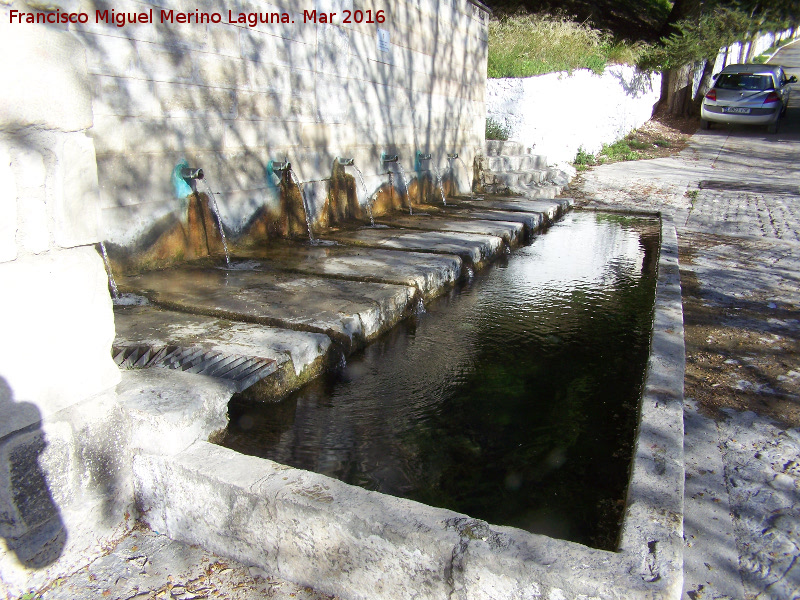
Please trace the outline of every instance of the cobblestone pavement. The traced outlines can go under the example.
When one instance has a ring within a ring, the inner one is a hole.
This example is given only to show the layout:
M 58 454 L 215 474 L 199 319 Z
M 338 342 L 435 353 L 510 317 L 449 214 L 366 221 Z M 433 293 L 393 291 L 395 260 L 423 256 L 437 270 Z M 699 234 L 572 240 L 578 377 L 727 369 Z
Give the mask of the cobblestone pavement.
M 687 149 L 672 158 L 601 166 L 585 174 L 572 190 L 581 203 L 672 211 L 678 224 L 687 352 L 685 426 L 686 477 L 684 534 L 686 539 L 684 597 L 692 599 L 800 599 L 800 161 L 800 92 L 798 88 L 779 134 L 773 137 L 760 130 L 737 127 L 698 132 Z M 779 53 L 774 60 L 790 67 L 800 76 L 800 42 Z

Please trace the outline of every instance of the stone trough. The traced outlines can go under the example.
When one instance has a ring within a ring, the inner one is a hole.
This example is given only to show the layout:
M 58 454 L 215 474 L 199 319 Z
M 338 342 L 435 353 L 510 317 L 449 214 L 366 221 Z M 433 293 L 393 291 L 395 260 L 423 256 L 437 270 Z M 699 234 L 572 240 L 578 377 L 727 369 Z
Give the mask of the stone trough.
M 679 598 L 682 590 L 683 446 L 683 389 L 684 347 L 676 232 L 670 218 L 662 215 L 662 236 L 651 346 L 620 542 L 617 552 L 603 551 L 473 519 L 465 515 L 353 487 L 327 477 L 234 452 L 206 441 L 226 425 L 225 397 L 218 394 L 180 407 L 182 415 L 191 414 L 192 433 L 181 447 L 165 448 L 156 441 L 133 456 L 135 496 L 144 521 L 155 530 L 178 540 L 196 544 L 317 590 L 347 598 L 463 598 L 474 599 L 545 598 Z M 136 409 L 143 414 L 172 409 L 161 404 L 151 411 L 141 398 Z M 237 294 L 246 279 L 234 278 L 228 294 Z M 406 288 L 396 286 L 400 298 L 408 298 Z M 196 293 L 208 296 L 201 287 Z

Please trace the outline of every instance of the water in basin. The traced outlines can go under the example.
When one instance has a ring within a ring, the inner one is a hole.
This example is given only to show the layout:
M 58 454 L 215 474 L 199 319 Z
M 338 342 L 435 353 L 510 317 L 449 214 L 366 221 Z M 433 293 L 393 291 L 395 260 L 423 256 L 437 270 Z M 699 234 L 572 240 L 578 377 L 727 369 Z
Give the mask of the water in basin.
M 660 225 L 656 219 L 599 213 L 571 213 L 525 247 L 476 276 L 470 284 L 437 301 L 349 360 L 345 368 L 316 380 L 276 405 L 253 405 L 244 397 L 230 404 L 231 421 L 222 444 L 235 450 L 327 475 L 355 485 L 468 514 L 473 517 L 602 548 L 614 549 L 622 511 L 651 331 Z

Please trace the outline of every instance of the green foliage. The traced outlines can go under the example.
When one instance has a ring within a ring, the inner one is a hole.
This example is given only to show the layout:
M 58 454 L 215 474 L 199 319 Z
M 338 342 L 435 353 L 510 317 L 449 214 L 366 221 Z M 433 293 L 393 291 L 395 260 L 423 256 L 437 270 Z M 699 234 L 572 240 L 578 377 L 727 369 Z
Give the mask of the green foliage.
M 660 45 L 654 45 L 641 54 L 637 63 L 639 67 L 645 70 L 662 70 L 678 68 L 690 63 L 709 59 L 716 56 L 720 48 L 739 42 L 748 41 L 759 32 L 781 30 L 789 25 L 790 10 L 783 6 L 787 0 L 774 0 L 754 3 L 747 0 L 726 1 L 718 0 L 703 5 L 704 11 L 697 17 L 684 19 L 672 24 L 676 32 L 662 39 Z
M 612 144 L 604 144 L 600 154 L 601 157 L 607 160 L 615 162 L 636 160 L 640 158 L 640 155 L 632 147 L 633 140 L 622 139 Z M 648 146 L 647 144 L 643 144 L 644 147 Z
M 491 117 L 486 118 L 486 129 L 485 136 L 487 140 L 496 140 L 505 141 L 509 139 L 510 133 L 510 129 L 506 126 L 498 122 Z
M 743 12 L 726 8 L 718 8 L 695 19 L 685 19 L 673 25 L 679 31 L 661 40 L 661 45 L 655 46 L 641 56 L 638 66 L 646 70 L 662 70 L 678 68 L 684 65 L 716 56 L 720 48 L 745 39 L 749 34 L 753 24 L 749 16 Z
M 591 27 L 585 23 L 578 23 L 562 14 L 553 15 L 543 14 L 519 14 L 490 22 L 489 29 L 489 49 L 487 73 L 490 78 L 509 77 L 525 77 L 560 71 L 570 71 L 584 67 L 600 74 L 609 63 L 634 63 L 646 46 L 640 44 L 613 40 L 609 35 Z
M 592 154 L 588 152 L 581 146 L 578 150 L 572 165 L 579 171 L 587 170 L 589 167 L 597 164 L 596 157 Z
M 630 149 L 638 150 L 649 149 L 651 146 L 651 144 L 635 139 L 628 139 L 627 143 Z

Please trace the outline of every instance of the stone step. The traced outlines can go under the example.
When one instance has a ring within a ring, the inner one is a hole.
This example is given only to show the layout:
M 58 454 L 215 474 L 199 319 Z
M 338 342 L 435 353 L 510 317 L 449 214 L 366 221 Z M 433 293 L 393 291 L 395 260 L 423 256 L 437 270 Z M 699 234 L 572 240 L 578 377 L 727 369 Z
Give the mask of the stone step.
M 492 171 L 485 174 L 485 178 L 486 186 L 494 185 L 505 186 L 510 188 L 517 186 L 526 186 L 530 184 L 536 184 L 543 183 L 547 180 L 548 170 L 520 170 L 518 171 L 496 172 Z
M 528 150 L 523 143 L 511 141 L 486 140 L 485 145 L 486 156 L 520 155 L 528 154 Z
M 545 222 L 544 214 L 535 212 L 519 212 L 499 210 L 482 210 L 462 205 L 458 205 L 455 209 L 459 215 L 469 218 L 484 220 L 491 220 L 505 222 L 514 222 L 523 224 L 527 228 L 530 233 L 537 231 Z
M 500 172 L 530 170 L 543 169 L 547 169 L 547 161 L 545 155 L 528 154 L 524 155 L 514 155 L 492 156 L 487 157 L 487 169 L 495 173 Z
M 531 199 L 554 199 L 560 195 L 564 188 L 563 186 L 550 184 L 539 185 L 535 184 L 529 184 L 531 185 L 514 186 L 510 186 L 509 190 L 512 194 L 516 194 Z

